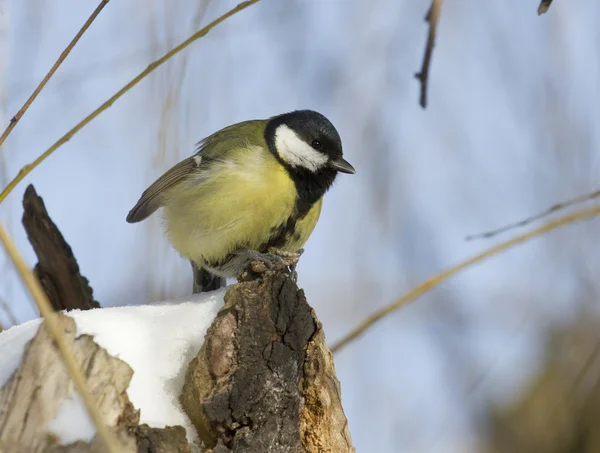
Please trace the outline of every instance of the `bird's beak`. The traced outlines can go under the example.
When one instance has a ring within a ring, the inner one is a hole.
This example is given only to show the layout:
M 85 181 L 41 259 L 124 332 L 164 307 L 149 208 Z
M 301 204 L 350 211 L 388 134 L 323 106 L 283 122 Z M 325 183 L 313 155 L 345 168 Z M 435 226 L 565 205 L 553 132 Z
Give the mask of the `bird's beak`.
M 333 160 L 329 162 L 329 166 L 334 169 L 340 172 L 351 174 L 355 174 L 355 170 L 353 166 L 343 158 L 338 158 L 340 159 Z

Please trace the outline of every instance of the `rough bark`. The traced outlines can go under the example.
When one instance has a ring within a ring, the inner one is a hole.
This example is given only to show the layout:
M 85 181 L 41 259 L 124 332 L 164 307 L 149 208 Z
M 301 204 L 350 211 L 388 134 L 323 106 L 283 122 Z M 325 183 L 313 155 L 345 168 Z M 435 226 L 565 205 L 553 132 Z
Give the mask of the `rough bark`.
M 145 424 L 136 427 L 133 431 L 137 441 L 138 448 L 137 453 L 190 453 L 191 449 L 187 441 L 185 429 L 181 426 L 170 426 L 162 429 L 156 428 L 152 428 Z
M 354 451 L 341 403 L 340 386 L 335 374 L 332 355 L 326 347 L 322 326 L 306 300 L 303 291 L 298 289 L 292 274 L 281 271 L 267 271 L 263 268 L 261 278 L 236 284 L 226 293 L 224 306 L 207 332 L 204 343 L 199 353 L 189 365 L 181 398 L 182 405 L 197 429 L 200 438 L 213 453 L 240 452 L 282 453 L 293 452 L 329 452 L 342 453 Z
M 55 310 L 89 309 L 101 307 L 93 297 L 93 292 L 86 278 L 81 275 L 79 267 L 71 248 L 67 243 L 57 227 L 51 219 L 46 209 L 42 198 L 38 196 L 33 186 L 29 185 L 25 192 L 23 202 L 24 212 L 22 222 L 39 261 L 35 268 L 36 273 L 42 286 Z
M 0 453 L 104 453 L 103 444 L 97 435 L 89 442 L 80 441 L 67 445 L 60 445 L 57 436 L 49 431 L 49 424 L 59 411 L 60 405 L 66 398 L 73 397 L 75 391 L 58 351 L 46 327 L 43 323 L 34 338 L 26 345 L 20 366 L 0 390 Z M 132 405 L 126 392 L 134 371 L 124 362 L 111 356 L 88 335 L 75 336 L 76 326 L 72 318 L 59 313 L 57 317 L 69 346 L 85 375 L 89 387 L 98 405 L 104 420 L 121 441 L 123 453 L 189 453 L 190 449 L 186 439 L 185 430 L 180 426 L 161 429 L 139 425 L 139 413 Z

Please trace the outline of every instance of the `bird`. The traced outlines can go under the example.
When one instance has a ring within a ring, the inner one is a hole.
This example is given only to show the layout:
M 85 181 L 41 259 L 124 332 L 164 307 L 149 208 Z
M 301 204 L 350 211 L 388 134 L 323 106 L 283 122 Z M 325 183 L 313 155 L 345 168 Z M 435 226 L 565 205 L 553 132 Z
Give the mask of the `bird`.
M 179 254 L 190 261 L 193 269 L 193 293 L 213 291 L 225 286 L 227 278 L 239 276 L 253 260 L 274 259 L 268 252 L 273 248 L 286 252 L 296 252 L 304 246 L 315 227 L 321 212 L 324 194 L 330 189 L 338 173 L 355 174 L 355 168 L 344 159 L 340 135 L 331 122 L 321 113 L 311 110 L 295 110 L 264 119 L 243 121 L 226 127 L 197 142 L 195 154 L 174 165 L 145 190 L 126 218 L 127 223 L 137 223 L 147 218 L 161 207 L 167 239 Z

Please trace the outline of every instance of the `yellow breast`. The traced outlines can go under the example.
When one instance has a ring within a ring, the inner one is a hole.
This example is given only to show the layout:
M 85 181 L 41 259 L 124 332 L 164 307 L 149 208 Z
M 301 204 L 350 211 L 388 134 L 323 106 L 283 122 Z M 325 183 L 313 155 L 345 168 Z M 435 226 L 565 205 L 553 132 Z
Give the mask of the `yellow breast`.
M 275 228 L 287 219 L 294 211 L 297 192 L 293 183 L 286 171 L 271 154 L 258 147 L 251 147 L 246 151 L 211 164 L 210 171 L 202 172 L 170 190 L 166 194 L 163 213 L 169 239 L 181 255 L 198 263 L 219 261 L 235 250 L 242 248 L 257 250 L 270 236 Z M 320 201 L 301 222 L 310 229 L 309 233 L 304 232 L 285 248 L 296 250 L 304 244 L 317 221 L 320 210 Z

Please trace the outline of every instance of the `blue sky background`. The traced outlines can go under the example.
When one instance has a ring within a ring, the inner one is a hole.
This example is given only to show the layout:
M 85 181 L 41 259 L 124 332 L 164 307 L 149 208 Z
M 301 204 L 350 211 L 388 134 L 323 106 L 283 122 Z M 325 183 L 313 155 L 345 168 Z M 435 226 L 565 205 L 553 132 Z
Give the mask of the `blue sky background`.
M 161 234 L 158 215 L 137 226 L 125 223 L 125 216 L 143 189 L 168 167 L 192 153 L 195 141 L 228 124 L 299 108 L 318 109 L 332 120 L 342 136 L 346 158 L 358 169 L 355 176 L 342 175 L 326 198 L 322 217 L 299 266 L 300 281 L 333 343 L 371 312 L 387 304 L 429 276 L 503 239 L 466 242 L 464 237 L 526 217 L 559 201 L 597 189 L 600 102 L 599 3 L 580 0 L 555 1 L 547 15 L 537 17 L 538 0 L 445 0 L 431 70 L 427 111 L 418 106 L 419 86 L 413 75 L 420 69 L 428 27 L 423 20 L 430 0 L 263 0 L 223 24 L 146 79 L 60 149 L 22 182 L 0 208 L 0 218 L 9 228 L 30 263 L 36 262 L 20 224 L 22 195 L 27 183 L 34 183 L 104 306 L 136 304 L 186 295 L 191 289 L 189 265 L 177 256 Z M 569 320 L 585 305 L 596 299 L 600 255 L 596 239 L 598 220 L 566 227 L 467 270 L 389 317 L 335 357 L 353 440 L 358 452 L 477 452 L 486 401 L 511 401 L 538 366 L 546 327 Z M 124 0 L 110 2 L 0 150 L 0 181 L 3 188 L 16 173 L 161 54 L 237 3 L 232 1 Z M 0 124 L 7 124 L 97 4 L 96 0 L 0 0 Z M 21 322 L 37 315 L 5 256 L 0 253 L 0 297 Z M 0 308 L 0 322 L 10 326 L 10 320 Z

